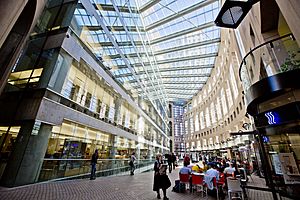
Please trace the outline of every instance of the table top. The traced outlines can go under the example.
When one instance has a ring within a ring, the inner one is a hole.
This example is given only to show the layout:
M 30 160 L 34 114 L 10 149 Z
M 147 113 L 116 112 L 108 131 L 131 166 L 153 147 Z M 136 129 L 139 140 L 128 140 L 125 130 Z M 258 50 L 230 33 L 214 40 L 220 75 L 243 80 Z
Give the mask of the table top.
M 192 172 L 192 174 L 197 175 L 204 176 L 206 174 L 202 173 Z

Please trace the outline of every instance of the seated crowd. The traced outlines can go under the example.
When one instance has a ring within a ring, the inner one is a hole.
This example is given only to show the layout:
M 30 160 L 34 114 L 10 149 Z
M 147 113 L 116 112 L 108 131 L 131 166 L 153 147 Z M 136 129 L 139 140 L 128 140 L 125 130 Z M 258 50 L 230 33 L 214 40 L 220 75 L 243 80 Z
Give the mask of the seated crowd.
M 242 168 L 240 167 L 247 167 L 245 166 L 240 166 L 242 165 L 234 160 L 229 161 L 229 160 L 224 159 L 217 159 L 211 160 L 211 162 L 204 161 L 200 161 L 197 163 L 190 164 L 190 158 L 186 155 L 183 162 L 184 166 L 180 169 L 179 174 L 196 174 L 202 176 L 203 176 L 203 185 L 208 189 L 213 190 L 214 188 L 217 189 L 217 187 L 226 187 L 226 177 L 234 177 L 232 178 L 241 177 L 242 179 L 243 174 L 241 170 Z M 192 188 L 192 181 L 190 177 L 190 191 Z

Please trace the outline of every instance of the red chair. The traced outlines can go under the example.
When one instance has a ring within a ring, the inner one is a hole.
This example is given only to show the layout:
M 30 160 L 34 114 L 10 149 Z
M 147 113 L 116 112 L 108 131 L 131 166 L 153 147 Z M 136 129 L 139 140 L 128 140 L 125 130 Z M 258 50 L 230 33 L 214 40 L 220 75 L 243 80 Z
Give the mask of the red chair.
M 224 186 L 226 181 L 225 176 L 225 174 L 224 173 L 220 173 L 218 183 L 217 181 L 217 185 L 222 186 Z
M 190 184 L 190 180 L 189 182 L 190 178 L 190 175 L 188 174 L 179 174 L 179 176 L 180 184 L 184 184 L 189 186 Z M 181 188 L 180 186 L 179 188 Z M 187 188 L 189 188 L 188 186 Z M 181 192 L 180 190 L 179 192 Z
M 227 179 L 227 177 L 233 177 L 233 174 L 231 173 L 227 173 L 225 174 Z
M 205 191 L 206 197 L 207 195 L 207 186 L 206 188 L 203 180 L 205 178 L 201 175 L 198 175 L 192 174 L 192 190 L 194 185 L 195 186 L 197 187 L 195 188 L 199 187 L 201 192 L 202 192 L 202 197 L 204 196 L 203 194 Z
M 213 177 L 213 186 L 216 190 L 217 196 L 217 200 L 219 200 L 219 196 L 218 185 L 216 179 L 216 177 Z

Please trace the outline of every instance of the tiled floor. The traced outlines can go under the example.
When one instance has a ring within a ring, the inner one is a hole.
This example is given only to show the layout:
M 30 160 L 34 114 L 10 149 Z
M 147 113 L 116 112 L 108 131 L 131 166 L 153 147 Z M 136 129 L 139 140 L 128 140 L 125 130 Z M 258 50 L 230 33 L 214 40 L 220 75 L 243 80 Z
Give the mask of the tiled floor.
M 25 200 L 46 199 L 65 200 L 85 199 L 90 200 L 94 199 L 101 200 L 154 200 L 156 199 L 156 193 L 152 191 L 153 177 L 153 171 L 149 172 L 137 174 L 133 176 L 128 175 L 108 177 L 100 177 L 93 181 L 89 180 L 76 180 L 56 182 L 38 184 L 22 187 L 9 189 L 3 188 L 0 191 L 0 200 L 13 200 L 20 199 Z M 175 179 L 178 179 L 178 173 L 179 169 L 175 169 L 169 176 L 173 185 L 168 189 L 167 194 L 170 200 L 192 200 L 201 199 L 202 195 L 199 193 L 190 194 L 189 192 L 183 193 L 175 193 L 171 191 L 174 184 Z M 250 199 L 257 200 L 273 199 L 269 192 L 252 191 L 250 191 Z M 254 182 L 259 181 L 255 177 Z M 207 199 L 214 199 L 216 198 L 210 197 Z

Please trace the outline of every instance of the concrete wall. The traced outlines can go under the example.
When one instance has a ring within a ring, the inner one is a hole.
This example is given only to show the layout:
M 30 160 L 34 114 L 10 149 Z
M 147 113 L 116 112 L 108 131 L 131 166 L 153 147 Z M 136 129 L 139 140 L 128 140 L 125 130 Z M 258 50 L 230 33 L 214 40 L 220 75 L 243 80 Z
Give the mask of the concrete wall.
M 298 0 L 276 0 L 277 3 L 281 11 L 291 30 L 297 41 L 298 45 L 300 45 L 300 24 L 299 26 L 300 20 L 300 1 Z

